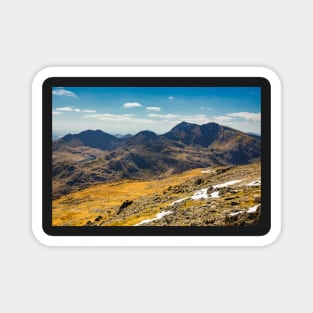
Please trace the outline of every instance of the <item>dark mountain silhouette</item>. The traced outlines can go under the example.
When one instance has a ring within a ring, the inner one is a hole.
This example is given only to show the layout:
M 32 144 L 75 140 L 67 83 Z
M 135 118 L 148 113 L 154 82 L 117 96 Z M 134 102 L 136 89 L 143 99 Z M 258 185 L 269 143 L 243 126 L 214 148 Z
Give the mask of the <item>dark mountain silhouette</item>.
M 124 138 L 118 138 L 114 136 L 104 132 L 100 130 L 87 130 L 77 134 L 69 134 L 58 140 L 53 143 L 53 150 L 57 150 L 65 145 L 73 147 L 81 146 L 85 146 L 98 149 L 105 150 L 112 150 L 125 143 L 128 137 Z
M 259 139 L 261 139 L 261 136 L 257 134 L 249 132 L 246 133 L 246 134 L 252 137 Z
M 159 137 L 157 134 L 151 131 L 145 130 L 146 131 L 142 131 L 131 137 L 127 140 L 126 144 L 130 145 L 147 144 L 152 143 L 156 141 L 158 141 Z
M 253 136 L 232 128 L 220 125 L 216 123 L 211 123 L 200 125 L 184 122 L 177 125 L 167 133 L 163 135 L 164 138 L 190 146 L 194 147 L 199 146 L 206 148 L 207 153 L 209 153 L 212 161 L 217 164 L 235 164 L 235 165 L 251 163 L 252 161 L 259 160 L 260 156 L 261 142 L 260 137 L 253 135 Z
M 132 135 L 130 134 L 123 135 L 119 134 L 115 134 L 113 135 L 117 138 L 127 138 L 125 139 L 132 137 Z
M 188 169 L 205 167 L 215 165 L 241 165 L 260 161 L 261 143 L 260 139 L 229 127 L 224 126 L 214 123 L 200 125 L 182 122 L 163 135 L 158 135 L 150 131 L 142 131 L 129 138 L 117 138 L 101 131 L 86 131 L 76 135 L 67 135 L 54 143 L 53 162 L 54 197 L 101 182 L 114 181 L 122 179 L 149 179 L 157 177 L 166 177 L 176 173 L 180 173 Z M 87 157 L 79 162 L 71 161 L 71 153 L 75 152 L 75 156 L 87 146 L 96 149 L 92 151 L 92 157 Z M 58 161 L 58 153 L 64 155 L 65 149 L 69 154 L 68 162 Z M 69 145 L 74 152 L 67 148 Z
M 217 142 L 221 144 L 225 143 L 237 138 L 239 134 L 239 136 L 245 137 L 244 133 L 226 126 L 222 126 L 216 123 L 210 123 L 202 125 L 192 124 L 193 123 L 182 122 L 176 126 L 167 133 L 163 135 L 163 137 L 174 141 L 179 141 L 187 145 L 199 145 L 203 147 L 209 147 L 212 143 Z

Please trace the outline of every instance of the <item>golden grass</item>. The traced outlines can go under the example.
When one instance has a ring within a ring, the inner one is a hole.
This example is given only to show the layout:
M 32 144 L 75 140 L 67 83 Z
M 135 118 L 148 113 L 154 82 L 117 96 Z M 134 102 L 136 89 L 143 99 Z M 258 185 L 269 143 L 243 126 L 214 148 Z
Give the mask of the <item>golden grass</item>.
M 130 216 L 127 217 L 127 219 L 124 219 L 116 221 L 109 223 L 108 223 L 104 226 L 132 226 L 137 224 L 147 219 L 153 219 L 160 210 L 157 208 L 152 208 L 154 209 L 148 208 L 147 208 L 140 212 L 140 216 L 139 214 L 134 214 Z
M 199 175 L 202 169 L 194 169 L 161 180 L 141 181 L 125 180 L 117 182 L 96 185 L 61 197 L 53 201 L 52 205 L 53 209 L 52 216 L 52 222 L 53 226 L 80 226 L 85 225 L 88 220 L 94 220 L 97 216 L 101 215 L 104 220 L 116 215 L 113 208 L 122 204 L 125 199 L 132 200 L 143 196 L 147 196 L 160 193 L 171 185 L 173 187 L 182 183 L 188 179 Z M 127 224 L 132 225 L 145 219 L 153 217 L 160 210 L 154 208 L 153 210 L 145 209 L 136 219 L 136 216 L 128 219 Z M 119 225 L 121 223 L 112 223 L 115 225 Z M 166 203 L 161 206 L 164 207 Z
M 53 226 L 83 226 L 89 221 L 93 222 L 97 217 L 101 216 L 101 221 L 96 225 L 111 226 L 129 226 L 137 224 L 144 220 L 154 218 L 156 214 L 163 210 L 169 210 L 172 203 L 176 200 L 186 197 L 192 196 L 193 192 L 182 192 L 176 193 L 174 188 L 168 188 L 177 186 L 197 177 L 208 174 L 202 174 L 203 168 L 199 168 L 191 170 L 162 179 L 141 181 L 137 180 L 126 180 L 96 185 L 61 197 L 53 201 L 52 206 Z M 245 209 L 255 205 L 254 195 L 260 195 L 261 186 L 254 188 L 239 188 L 238 192 L 229 192 L 215 199 L 203 199 L 195 200 L 187 199 L 180 204 L 179 210 L 187 210 L 191 208 L 206 205 L 208 201 L 212 201 L 215 207 L 228 210 L 239 209 Z M 126 200 L 140 200 L 134 203 L 130 210 L 124 212 L 119 215 L 116 214 L 119 206 Z M 148 200 L 147 207 L 135 207 L 141 200 L 145 201 L 145 197 L 152 197 Z M 153 203 L 153 198 L 154 195 L 164 199 L 169 199 L 165 202 L 159 202 Z M 245 165 L 234 169 L 240 174 L 245 169 Z M 255 168 L 256 173 L 258 173 L 258 165 L 249 165 L 249 167 Z M 230 180 L 228 173 L 221 181 Z M 217 217 L 221 212 L 217 212 Z M 238 202 L 234 204 L 231 202 Z M 244 183 L 244 177 L 242 183 Z

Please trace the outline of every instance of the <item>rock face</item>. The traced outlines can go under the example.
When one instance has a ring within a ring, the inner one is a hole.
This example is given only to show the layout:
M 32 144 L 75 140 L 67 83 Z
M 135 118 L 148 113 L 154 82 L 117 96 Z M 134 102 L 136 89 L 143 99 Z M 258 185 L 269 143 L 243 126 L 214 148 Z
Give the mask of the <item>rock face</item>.
M 261 141 L 255 136 L 250 136 L 240 131 L 213 123 L 198 125 L 190 123 L 182 122 L 164 135 L 158 135 L 150 131 L 142 131 L 131 137 L 118 138 L 98 130 L 94 131 L 89 130 L 75 135 L 70 134 L 53 143 L 53 166 L 52 170 L 53 182 L 53 198 L 55 199 L 62 195 L 100 183 L 125 179 L 149 179 L 159 177 L 165 177 L 194 168 L 202 168 L 217 165 L 237 165 L 253 163 L 260 161 Z

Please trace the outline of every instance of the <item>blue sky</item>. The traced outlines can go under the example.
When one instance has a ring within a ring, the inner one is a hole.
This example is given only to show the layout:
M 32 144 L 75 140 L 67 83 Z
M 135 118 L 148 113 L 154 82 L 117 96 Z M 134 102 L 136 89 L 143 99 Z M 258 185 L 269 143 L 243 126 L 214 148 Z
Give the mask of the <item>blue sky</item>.
M 64 135 L 68 133 L 76 133 L 89 129 L 99 129 L 112 134 L 134 134 L 142 130 L 150 130 L 160 134 L 167 132 L 177 124 L 183 121 L 199 124 L 214 122 L 235 128 L 245 132 L 251 132 L 260 134 L 261 104 L 260 87 L 254 87 L 55 87 L 52 92 L 53 133 L 55 137 Z

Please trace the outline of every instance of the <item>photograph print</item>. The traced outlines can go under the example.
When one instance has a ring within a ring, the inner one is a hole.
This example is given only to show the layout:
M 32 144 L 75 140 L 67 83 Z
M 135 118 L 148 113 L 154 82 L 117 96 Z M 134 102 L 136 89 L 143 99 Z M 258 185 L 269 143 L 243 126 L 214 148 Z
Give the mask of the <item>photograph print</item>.
M 125 226 L 144 227 L 159 226 L 252 227 L 259 224 L 262 209 L 261 196 L 261 87 L 236 86 L 232 87 L 110 87 L 74 87 L 54 86 L 52 90 L 52 226 L 81 226 L 92 227 Z

